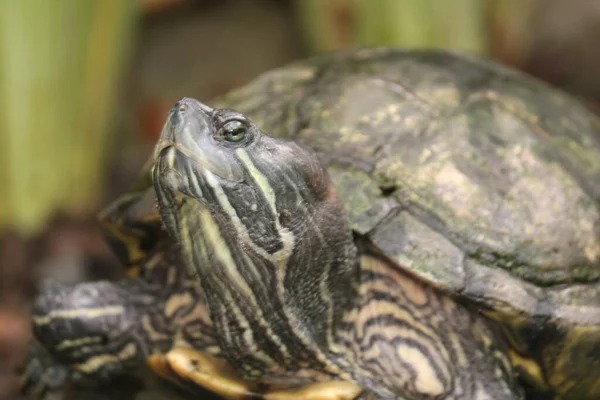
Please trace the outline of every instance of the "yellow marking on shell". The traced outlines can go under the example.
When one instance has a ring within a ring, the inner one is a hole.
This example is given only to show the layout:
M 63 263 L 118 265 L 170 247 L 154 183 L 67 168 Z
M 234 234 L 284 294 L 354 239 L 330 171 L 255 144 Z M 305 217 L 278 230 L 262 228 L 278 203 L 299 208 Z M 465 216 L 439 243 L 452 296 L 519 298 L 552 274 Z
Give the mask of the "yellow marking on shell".
M 470 215 L 476 197 L 480 188 L 476 186 L 469 176 L 459 170 L 455 164 L 447 163 L 435 173 L 434 180 L 436 184 L 436 195 L 440 197 L 452 210 L 457 217 Z
M 102 337 L 92 336 L 94 337 L 86 337 L 70 340 L 64 340 L 57 344 L 56 349 L 58 350 L 62 350 L 70 348 L 76 348 L 91 344 L 94 344 L 102 342 Z
M 123 306 L 106 306 L 108 307 L 72 309 L 58 310 L 53 310 L 42 316 L 33 316 L 32 319 L 35 324 L 39 326 L 51 323 L 53 319 L 72 319 L 87 318 L 89 319 L 123 314 L 125 310 Z
M 95 372 L 103 366 L 109 364 L 116 364 L 133 357 L 137 354 L 137 350 L 135 345 L 133 343 L 129 343 L 124 347 L 122 351 L 115 355 L 111 354 L 105 354 L 93 357 L 90 358 L 83 363 L 74 365 L 72 368 L 77 371 L 89 374 Z
M 594 263 L 597 261 L 600 256 L 600 245 L 596 242 L 592 242 L 590 241 L 584 248 L 584 253 L 589 262 Z
M 373 119 L 374 121 L 372 122 L 376 125 L 380 124 L 386 117 L 387 116 L 385 110 L 380 110 L 376 112 L 375 113 Z
M 167 301 L 165 305 L 164 313 L 167 318 L 171 318 L 178 310 L 191 304 L 195 301 L 193 297 L 188 291 L 183 293 L 175 294 L 170 297 Z
M 352 400 L 356 398 L 362 393 L 362 389 L 357 385 L 353 383 L 342 381 L 330 381 L 328 382 L 319 382 L 302 386 L 294 389 L 282 390 L 268 392 L 263 396 L 265 400 Z

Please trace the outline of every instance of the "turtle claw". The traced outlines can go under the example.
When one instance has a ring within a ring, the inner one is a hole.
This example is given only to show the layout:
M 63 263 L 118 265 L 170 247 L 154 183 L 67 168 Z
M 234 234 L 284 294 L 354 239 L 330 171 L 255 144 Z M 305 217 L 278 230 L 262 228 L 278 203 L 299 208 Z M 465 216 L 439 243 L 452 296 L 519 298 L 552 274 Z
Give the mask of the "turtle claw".
M 316 382 L 289 389 L 270 389 L 266 386 L 256 384 L 243 380 L 229 364 L 224 360 L 190 348 L 176 348 L 165 354 L 156 354 L 148 358 L 149 366 L 159 375 L 179 385 L 193 390 L 195 385 L 211 391 L 227 399 L 236 400 L 262 399 L 267 400 L 356 400 L 362 393 L 362 389 L 354 383 L 339 381 Z

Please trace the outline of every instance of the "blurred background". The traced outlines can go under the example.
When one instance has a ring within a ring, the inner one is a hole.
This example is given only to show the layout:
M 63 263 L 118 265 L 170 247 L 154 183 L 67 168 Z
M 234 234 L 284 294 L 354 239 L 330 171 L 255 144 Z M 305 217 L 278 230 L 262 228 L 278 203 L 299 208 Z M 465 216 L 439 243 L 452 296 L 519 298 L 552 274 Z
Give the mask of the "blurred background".
M 121 269 L 102 239 L 95 217 L 99 209 L 128 189 L 154 145 L 168 109 L 178 99 L 187 95 L 207 102 L 267 70 L 313 54 L 351 46 L 394 45 L 412 47 L 443 47 L 473 51 L 511 65 L 581 97 L 594 110 L 600 97 L 600 0 L 283 0 L 1 0 L 0 5 L 0 400 L 14 393 L 16 382 L 13 369 L 20 363 L 29 339 L 28 303 L 40 279 L 50 277 L 65 282 L 119 277 Z

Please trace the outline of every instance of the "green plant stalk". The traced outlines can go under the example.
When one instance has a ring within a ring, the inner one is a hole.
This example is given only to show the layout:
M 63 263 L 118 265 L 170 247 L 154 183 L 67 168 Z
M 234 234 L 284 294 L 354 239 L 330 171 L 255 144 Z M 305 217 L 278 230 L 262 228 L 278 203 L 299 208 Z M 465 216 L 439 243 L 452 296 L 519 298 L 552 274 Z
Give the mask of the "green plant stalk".
M 428 48 L 448 47 L 482 53 L 487 52 L 485 24 L 487 0 L 296 0 L 295 4 L 300 27 L 311 52 L 320 52 L 348 46 L 398 46 Z M 335 27 L 341 22 L 347 25 L 347 18 L 339 18 L 341 11 L 351 16 L 351 33 L 345 42 L 341 41 L 336 33 L 349 27 Z
M 80 198 L 72 197 L 71 208 L 76 209 L 91 203 L 97 206 L 97 200 L 101 198 L 99 190 L 104 179 L 103 173 L 104 169 L 105 155 L 109 141 L 108 134 L 113 128 L 110 118 L 114 111 L 115 99 L 118 93 L 117 86 L 123 66 L 129 53 L 134 25 L 135 2 L 124 2 L 120 0 L 105 1 L 97 0 L 95 4 L 95 10 L 90 26 L 90 36 L 85 55 L 86 60 L 83 98 L 84 102 L 83 125 L 86 132 L 90 132 L 89 142 L 84 144 L 97 150 L 91 153 L 89 157 L 85 157 L 83 152 L 79 152 L 79 158 L 74 165 L 82 165 L 80 171 L 87 171 L 92 178 L 80 193 Z M 81 181 L 86 176 L 72 174 L 73 184 Z M 82 211 L 86 211 L 85 206 Z M 94 196 L 91 200 L 90 195 Z
M 125 45 L 129 43 L 135 17 L 135 2 L 115 0 L 26 0 L 5 0 L 0 18 L 0 69 L 3 73 L 0 82 L 0 129 L 2 158 L 0 162 L 0 230 L 11 228 L 27 235 L 34 234 L 41 229 L 49 216 L 56 211 L 87 212 L 95 208 L 101 185 L 102 158 L 108 133 L 106 124 L 120 71 L 123 64 Z
M 355 9 L 354 0 L 297 0 L 294 3 L 296 17 L 307 47 L 313 53 L 332 50 L 344 46 L 349 36 L 345 33 L 350 29 L 352 35 L 353 28 L 353 16 Z M 352 21 L 344 21 L 344 16 L 352 16 Z M 350 22 L 350 26 L 342 25 Z
M 532 18 L 538 8 L 546 6 L 543 0 L 487 0 L 490 31 L 490 55 L 506 64 L 518 67 L 523 67 L 531 46 L 532 35 L 530 34 Z

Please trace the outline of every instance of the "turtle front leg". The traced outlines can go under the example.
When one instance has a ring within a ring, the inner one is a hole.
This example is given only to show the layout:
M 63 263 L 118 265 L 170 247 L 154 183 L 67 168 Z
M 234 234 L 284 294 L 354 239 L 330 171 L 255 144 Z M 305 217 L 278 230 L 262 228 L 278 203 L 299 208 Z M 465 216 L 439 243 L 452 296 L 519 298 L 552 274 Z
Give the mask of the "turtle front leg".
M 193 349 L 180 347 L 172 350 L 165 354 L 157 354 L 150 357 L 149 362 L 151 368 L 159 375 L 179 385 L 192 389 L 195 385 L 211 391 L 227 399 L 236 400 L 260 399 L 265 400 L 355 400 L 361 395 L 362 389 L 353 383 L 341 381 L 317 382 L 289 389 L 273 388 L 268 385 L 247 381 L 241 378 L 233 368 L 224 360 Z
M 351 328 L 341 334 L 354 346 L 355 374 L 356 380 L 382 399 L 400 395 L 412 399 L 475 400 L 519 400 L 523 398 L 522 391 L 509 357 L 505 340 L 493 326 L 477 311 L 463 305 L 448 295 L 393 266 L 383 257 L 368 254 L 361 258 L 362 274 L 360 305 L 355 313 L 348 315 L 346 320 Z

